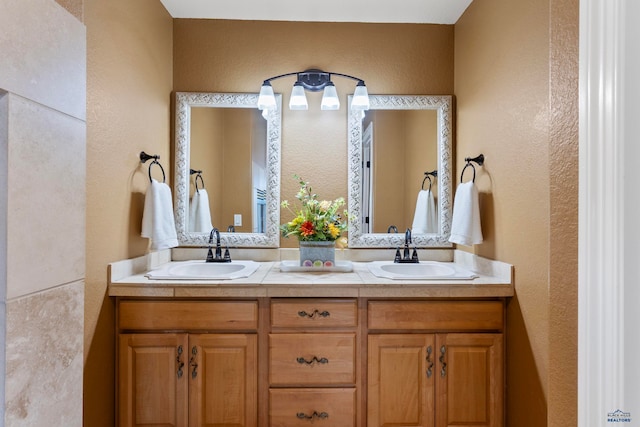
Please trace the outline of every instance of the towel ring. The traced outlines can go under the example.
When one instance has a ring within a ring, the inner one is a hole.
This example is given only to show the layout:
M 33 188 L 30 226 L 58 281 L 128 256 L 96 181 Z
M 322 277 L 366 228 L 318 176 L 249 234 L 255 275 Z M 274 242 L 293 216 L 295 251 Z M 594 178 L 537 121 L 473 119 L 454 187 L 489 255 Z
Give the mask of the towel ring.
M 195 184 L 195 189 L 197 193 L 199 193 L 198 182 L 198 178 L 200 178 L 202 187 L 200 188 L 204 189 L 204 183 L 203 179 L 201 175 L 202 174 L 202 170 L 197 170 L 190 168 L 190 175 L 192 175 L 196 174 L 196 177 L 194 178 Z
M 424 185 L 426 180 L 428 179 L 429 181 L 429 189 L 427 190 L 431 191 L 432 187 L 432 181 L 431 176 L 435 177 L 433 178 L 437 177 L 437 170 L 435 170 L 431 172 L 426 172 L 424 173 L 425 177 L 423 180 L 421 189 L 424 190 Z
M 471 166 L 473 171 L 473 175 L 472 182 L 475 182 L 476 172 L 475 166 L 471 163 L 474 162 L 481 166 L 484 164 L 484 156 L 485 155 L 481 154 L 474 158 L 467 157 L 465 158 L 466 164 L 463 169 L 461 173 L 460 183 L 461 182 L 462 184 L 465 170 L 467 167 Z
M 154 159 L 149 166 L 148 174 L 149 176 L 150 182 L 152 182 L 151 167 L 155 164 L 157 164 L 160 168 L 162 172 L 163 178 L 162 182 L 165 183 L 166 179 L 165 171 L 164 170 L 162 166 L 158 161 Z
M 151 168 L 153 164 L 157 164 L 160 168 L 162 172 L 163 177 L 163 181 L 161 182 L 165 183 L 166 179 L 165 172 L 162 166 L 158 161 L 160 159 L 160 155 L 150 155 L 146 153 L 142 150 L 139 155 L 140 161 L 142 163 L 146 163 L 146 161 L 153 159 L 149 167 L 148 173 L 150 181 L 152 183 Z
M 467 169 L 470 165 L 473 171 L 473 175 L 472 182 L 475 182 L 476 172 L 475 166 L 470 162 L 467 162 L 463 169 L 461 174 L 460 181 L 462 183 L 465 170 Z
M 197 191 L 199 194 L 198 179 L 199 177 L 201 184 L 201 189 L 204 189 L 204 182 L 202 177 L 200 173 L 198 173 L 195 178 L 195 185 L 196 193 Z
M 425 173 L 425 178 L 423 180 L 421 189 L 424 190 L 424 185 L 427 179 L 429 180 L 429 189 L 427 190 L 431 191 L 432 185 L 432 181 L 429 175 Z

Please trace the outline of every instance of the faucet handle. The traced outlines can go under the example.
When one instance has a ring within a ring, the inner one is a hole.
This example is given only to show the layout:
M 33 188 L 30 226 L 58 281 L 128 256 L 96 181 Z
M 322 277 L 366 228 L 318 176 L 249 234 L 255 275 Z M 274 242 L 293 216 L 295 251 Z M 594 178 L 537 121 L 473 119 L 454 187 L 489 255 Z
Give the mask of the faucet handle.
M 223 258 L 225 262 L 231 262 L 230 252 L 228 246 L 225 250 Z
M 411 259 L 412 262 L 417 263 L 419 262 L 417 251 L 418 250 L 414 247 Z

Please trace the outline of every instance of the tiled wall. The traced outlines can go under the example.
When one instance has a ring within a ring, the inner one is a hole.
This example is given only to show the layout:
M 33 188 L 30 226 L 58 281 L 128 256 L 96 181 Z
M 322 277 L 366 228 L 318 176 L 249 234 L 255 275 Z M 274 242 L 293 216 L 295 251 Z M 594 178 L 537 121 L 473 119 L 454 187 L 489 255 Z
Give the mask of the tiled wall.
M 4 381 L 4 413 L 0 420 L 0 426 L 82 426 L 83 329 L 84 323 L 86 135 L 86 29 L 80 21 L 54 0 L 32 0 L 10 1 L 0 0 L 0 25 L 3 35 L 0 39 L 0 179 L 0 252 L 0 309 L 2 324 L 0 335 L 6 360 L 0 360 Z

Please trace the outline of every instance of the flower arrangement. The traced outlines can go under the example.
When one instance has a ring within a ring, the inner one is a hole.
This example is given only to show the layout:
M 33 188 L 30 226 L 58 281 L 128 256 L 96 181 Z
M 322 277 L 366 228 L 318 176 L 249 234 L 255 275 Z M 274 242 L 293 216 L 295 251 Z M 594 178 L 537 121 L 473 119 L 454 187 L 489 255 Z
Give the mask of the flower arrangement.
M 341 234 L 346 230 L 348 215 L 346 210 L 339 211 L 346 204 L 344 198 L 340 197 L 332 201 L 323 200 L 319 201 L 316 194 L 312 192 L 310 184 L 294 174 L 295 179 L 299 180 L 300 188 L 296 196 L 302 206 L 292 207 L 287 200 L 282 201 L 281 206 L 289 210 L 294 216 L 291 221 L 281 225 L 280 229 L 284 237 L 297 236 L 300 241 L 338 241 L 341 245 L 345 244 L 346 238 Z

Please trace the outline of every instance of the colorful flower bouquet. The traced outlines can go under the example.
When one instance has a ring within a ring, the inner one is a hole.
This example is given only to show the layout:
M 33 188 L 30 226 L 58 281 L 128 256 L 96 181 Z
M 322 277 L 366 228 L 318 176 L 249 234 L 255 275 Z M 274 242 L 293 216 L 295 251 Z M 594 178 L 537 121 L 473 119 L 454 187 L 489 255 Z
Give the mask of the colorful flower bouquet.
M 337 245 L 344 247 L 347 238 L 341 235 L 347 228 L 348 213 L 343 208 L 346 203 L 344 198 L 340 197 L 332 201 L 323 200 L 319 202 L 309 183 L 294 175 L 301 187 L 296 196 L 301 205 L 292 207 L 287 200 L 282 201 L 281 206 L 289 210 L 294 216 L 291 221 L 281 225 L 280 229 L 284 237 L 296 236 L 300 242 L 336 241 Z

